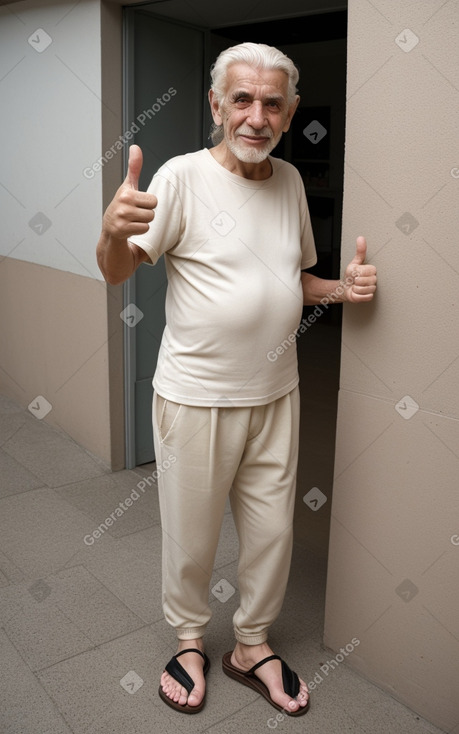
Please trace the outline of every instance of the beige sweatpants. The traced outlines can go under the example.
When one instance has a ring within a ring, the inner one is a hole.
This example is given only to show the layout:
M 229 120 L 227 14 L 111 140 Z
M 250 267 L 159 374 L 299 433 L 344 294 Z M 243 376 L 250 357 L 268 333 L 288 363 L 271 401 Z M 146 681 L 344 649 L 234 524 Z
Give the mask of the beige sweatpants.
M 202 636 L 210 619 L 209 586 L 227 498 L 229 494 L 239 541 L 238 581 L 241 604 L 233 616 L 235 639 L 246 644 L 259 644 L 267 640 L 269 628 L 279 614 L 287 584 L 292 548 L 292 524 L 295 494 L 299 427 L 299 391 L 296 387 L 291 393 L 264 406 L 248 407 L 192 407 L 171 402 L 155 394 L 153 402 L 153 424 L 163 536 L 163 607 L 166 619 L 176 630 L 179 639 L 194 639 Z

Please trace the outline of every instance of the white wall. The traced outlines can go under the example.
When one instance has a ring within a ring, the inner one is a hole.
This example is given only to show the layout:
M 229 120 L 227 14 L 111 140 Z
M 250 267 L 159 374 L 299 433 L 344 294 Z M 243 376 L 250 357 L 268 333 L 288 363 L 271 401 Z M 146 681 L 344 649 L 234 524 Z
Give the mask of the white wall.
M 101 91 L 100 4 L 97 0 L 65 1 L 48 0 L 37 2 L 28 0 L 0 8 L 0 92 L 2 103 L 2 170 L 0 176 L 0 206 L 2 225 L 0 255 L 22 260 L 98 279 L 102 277 L 96 265 L 95 246 L 100 229 L 102 201 L 101 172 L 89 181 L 82 172 L 101 155 Z M 28 223 L 38 215 L 38 226 L 45 215 L 51 224 L 40 234 Z

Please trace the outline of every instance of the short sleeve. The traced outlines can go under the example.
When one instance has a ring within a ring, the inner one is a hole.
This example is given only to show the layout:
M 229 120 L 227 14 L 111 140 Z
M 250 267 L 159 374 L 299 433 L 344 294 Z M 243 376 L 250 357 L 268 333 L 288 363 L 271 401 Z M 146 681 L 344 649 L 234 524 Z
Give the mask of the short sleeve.
M 144 250 L 149 257 L 152 265 L 156 264 L 160 256 L 176 245 L 180 240 L 182 232 L 182 206 L 179 194 L 174 185 L 159 171 L 152 179 L 147 191 L 156 196 L 158 201 L 155 211 L 155 217 L 150 224 L 149 229 L 145 234 L 129 237 L 129 241 Z

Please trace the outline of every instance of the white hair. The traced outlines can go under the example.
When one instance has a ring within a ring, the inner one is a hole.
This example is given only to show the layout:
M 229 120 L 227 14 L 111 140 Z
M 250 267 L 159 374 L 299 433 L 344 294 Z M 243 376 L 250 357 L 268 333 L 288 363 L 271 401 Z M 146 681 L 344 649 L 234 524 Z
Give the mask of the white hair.
M 223 102 L 226 93 L 228 68 L 234 63 L 245 63 L 258 70 L 281 70 L 288 76 L 288 106 L 294 102 L 297 91 L 297 85 L 299 77 L 299 72 L 292 60 L 277 48 L 264 44 L 246 42 L 228 48 L 222 51 L 211 68 L 211 88 L 219 105 Z M 223 126 L 214 125 L 210 136 L 215 145 L 223 139 Z

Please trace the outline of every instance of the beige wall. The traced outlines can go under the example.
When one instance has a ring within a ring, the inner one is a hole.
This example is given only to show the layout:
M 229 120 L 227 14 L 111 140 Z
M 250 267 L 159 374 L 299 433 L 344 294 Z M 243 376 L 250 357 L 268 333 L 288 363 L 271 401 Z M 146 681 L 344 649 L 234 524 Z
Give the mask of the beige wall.
M 106 289 L 103 283 L 94 279 L 11 258 L 2 261 L 0 268 L 0 312 L 9 316 L 0 320 L 0 342 L 3 346 L 1 360 L 1 392 L 17 399 L 23 406 L 32 405 L 31 413 L 62 429 L 77 442 L 108 463 L 111 459 L 108 401 L 109 389 L 107 376 L 109 341 L 106 313 Z M 52 407 L 43 419 L 45 400 Z
M 445 731 L 459 733 L 459 588 L 458 581 L 459 541 L 459 348 L 458 331 L 459 253 L 457 242 L 459 175 L 457 116 L 459 105 L 459 68 L 457 62 L 458 3 L 380 1 L 376 6 L 363 0 L 349 0 L 346 160 L 343 235 L 343 262 L 351 256 L 356 235 L 367 235 L 370 261 L 379 269 L 379 292 L 373 305 L 344 308 L 342 358 L 324 643 L 335 651 L 356 637 L 361 641 L 346 662 Z

